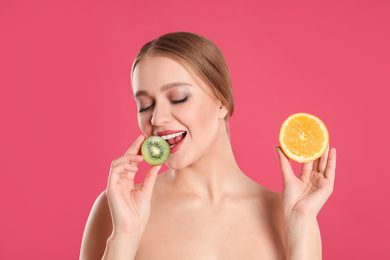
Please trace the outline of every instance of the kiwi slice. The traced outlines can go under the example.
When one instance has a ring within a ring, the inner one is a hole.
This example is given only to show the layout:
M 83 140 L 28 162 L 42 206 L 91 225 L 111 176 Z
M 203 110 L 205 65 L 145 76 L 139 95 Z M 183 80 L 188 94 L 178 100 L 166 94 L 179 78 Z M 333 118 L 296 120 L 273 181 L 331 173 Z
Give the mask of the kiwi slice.
M 168 143 L 162 138 L 158 136 L 151 136 L 144 140 L 144 141 L 141 147 L 141 153 L 143 157 L 146 162 L 152 165 L 160 165 L 164 163 L 168 160 L 170 153 L 170 147 Z

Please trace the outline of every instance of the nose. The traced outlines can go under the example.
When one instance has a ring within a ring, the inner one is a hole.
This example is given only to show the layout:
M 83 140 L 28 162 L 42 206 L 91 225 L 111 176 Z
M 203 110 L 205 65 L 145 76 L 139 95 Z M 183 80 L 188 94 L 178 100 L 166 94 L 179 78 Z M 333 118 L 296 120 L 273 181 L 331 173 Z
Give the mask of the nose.
M 172 116 L 170 113 L 169 109 L 162 104 L 155 104 L 154 110 L 153 113 L 151 120 L 151 124 L 155 126 L 162 126 L 167 123 L 171 121 L 172 117 Z

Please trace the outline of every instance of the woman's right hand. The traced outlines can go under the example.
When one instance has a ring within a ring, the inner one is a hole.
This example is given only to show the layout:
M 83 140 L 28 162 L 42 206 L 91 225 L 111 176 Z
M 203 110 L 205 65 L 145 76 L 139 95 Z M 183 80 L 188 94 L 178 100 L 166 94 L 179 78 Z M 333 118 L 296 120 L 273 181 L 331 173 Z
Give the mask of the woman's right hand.
M 135 189 L 134 184 L 134 178 L 137 171 L 138 164 L 144 160 L 140 153 L 140 148 L 145 138 L 142 134 L 137 139 L 124 155 L 112 162 L 110 172 L 106 194 L 107 196 L 113 224 L 113 232 L 111 237 L 136 237 L 138 244 L 148 221 L 150 213 L 150 204 L 153 188 L 156 180 L 157 174 L 162 166 L 152 166 L 147 173 L 140 189 Z

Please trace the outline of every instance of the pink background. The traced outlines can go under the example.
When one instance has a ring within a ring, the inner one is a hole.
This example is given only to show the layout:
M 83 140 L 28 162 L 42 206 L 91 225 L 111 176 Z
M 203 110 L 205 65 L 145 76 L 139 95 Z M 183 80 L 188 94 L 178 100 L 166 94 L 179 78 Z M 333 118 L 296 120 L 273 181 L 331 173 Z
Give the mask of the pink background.
M 136 117 L 137 113 L 130 86 L 129 74 L 132 61 L 142 44 L 164 33 L 181 30 L 199 33 L 213 40 L 223 51 L 230 68 L 234 87 L 236 110 L 231 120 L 232 143 L 239 164 L 244 172 L 262 185 L 279 192 L 282 188 L 282 179 L 274 147 L 278 145 L 278 135 L 281 124 L 291 113 L 306 112 L 319 116 L 329 128 L 331 146 L 338 149 L 335 191 L 318 216 L 323 240 L 323 259 L 390 259 L 389 154 L 389 119 L 390 115 L 389 94 L 389 44 L 389 1 L 285 1 L 193 1 L 124 1 L 70 0 L 22 1 L 0 1 L 0 38 L 1 184 L 0 259 L 77 259 L 84 227 L 93 202 L 100 192 L 105 189 L 111 161 L 123 155 L 139 133 Z M 143 167 L 137 177 L 137 183 L 144 179 Z

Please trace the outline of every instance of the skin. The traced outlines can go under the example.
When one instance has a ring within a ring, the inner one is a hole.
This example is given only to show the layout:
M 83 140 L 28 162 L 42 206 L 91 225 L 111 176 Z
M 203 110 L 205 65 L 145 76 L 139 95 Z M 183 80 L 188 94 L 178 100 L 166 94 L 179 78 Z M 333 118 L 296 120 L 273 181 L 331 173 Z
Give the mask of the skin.
M 138 116 L 139 126 L 145 136 L 141 135 L 123 156 L 112 162 L 107 188 L 96 200 L 87 223 L 81 248 L 80 259 L 168 259 L 251 259 L 321 259 L 321 241 L 316 216 L 332 192 L 333 188 L 336 159 L 335 149 L 329 150 L 318 160 L 303 164 L 300 176 L 296 177 L 287 158 L 278 146 L 275 150 L 279 156 L 284 185 L 282 194 L 269 190 L 250 179 L 239 168 L 233 154 L 224 119 L 227 113 L 226 108 L 211 95 L 211 91 L 205 84 L 177 62 L 163 56 L 148 56 L 138 63 L 133 76 L 133 90 L 140 112 Z M 166 163 L 170 169 L 156 176 L 161 166 L 154 166 L 149 169 L 142 184 L 134 185 L 134 179 L 138 165 L 143 159 L 137 154 L 145 137 L 166 130 L 176 130 L 188 132 L 179 150 L 171 155 Z M 187 101 L 175 104 L 171 101 L 182 100 L 187 97 Z

